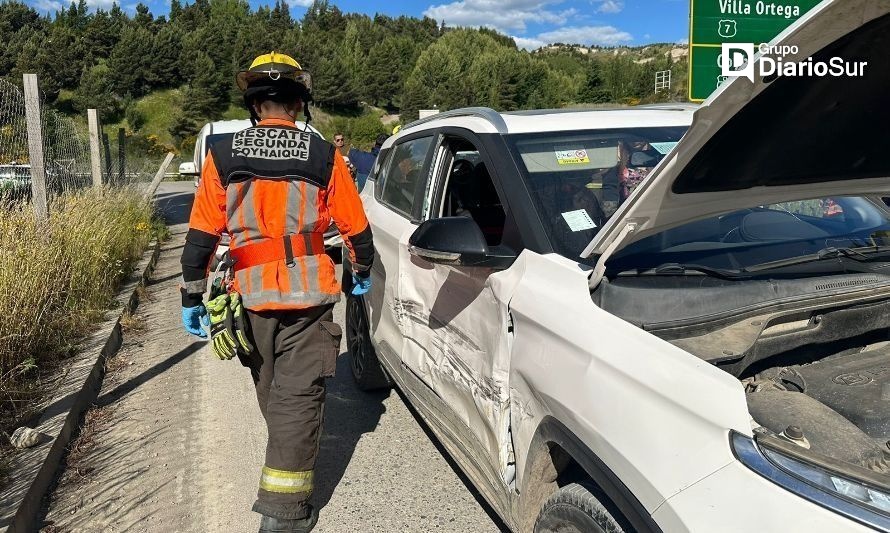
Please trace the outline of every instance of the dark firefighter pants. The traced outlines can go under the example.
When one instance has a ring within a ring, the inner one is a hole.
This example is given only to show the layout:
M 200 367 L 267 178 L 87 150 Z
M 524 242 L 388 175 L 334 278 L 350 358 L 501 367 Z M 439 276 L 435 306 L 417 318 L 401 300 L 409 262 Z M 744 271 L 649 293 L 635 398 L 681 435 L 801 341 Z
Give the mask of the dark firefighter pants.
M 283 519 L 304 518 L 308 512 L 307 503 L 313 487 L 313 473 L 322 429 L 325 392 L 325 378 L 333 376 L 342 333 L 340 327 L 333 321 L 333 304 L 301 310 L 256 312 L 246 311 L 255 350 L 250 356 L 241 357 L 241 362 L 250 369 L 255 386 L 260 409 L 268 427 L 268 440 L 257 500 L 253 507 L 254 512 Z

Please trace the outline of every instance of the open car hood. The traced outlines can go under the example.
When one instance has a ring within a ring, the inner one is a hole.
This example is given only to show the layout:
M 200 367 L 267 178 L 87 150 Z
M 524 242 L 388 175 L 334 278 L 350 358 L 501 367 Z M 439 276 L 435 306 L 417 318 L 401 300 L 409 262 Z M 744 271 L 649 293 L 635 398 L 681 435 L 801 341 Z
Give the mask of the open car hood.
M 582 257 L 599 256 L 590 285 L 595 286 L 601 279 L 608 256 L 633 242 L 687 222 L 746 207 L 835 195 L 876 194 L 890 191 L 890 28 L 890 0 L 824 0 L 769 44 L 796 46 L 798 52 L 781 57 L 782 62 L 826 61 L 835 56 L 852 63 L 867 62 L 862 77 L 762 77 L 756 71 L 753 84 L 746 76 L 729 79 L 695 112 L 692 125 L 678 144 L 603 227 L 582 253 Z

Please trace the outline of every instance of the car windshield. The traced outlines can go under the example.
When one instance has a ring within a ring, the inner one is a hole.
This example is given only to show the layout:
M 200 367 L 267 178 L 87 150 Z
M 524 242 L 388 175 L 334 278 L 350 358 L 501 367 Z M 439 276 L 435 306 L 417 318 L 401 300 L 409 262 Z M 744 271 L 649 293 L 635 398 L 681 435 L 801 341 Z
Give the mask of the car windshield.
M 816 274 L 868 270 L 876 266 L 878 260 L 885 262 L 890 243 L 890 220 L 887 209 L 882 200 L 856 196 L 814 198 L 809 200 L 754 206 L 699 220 L 666 230 L 638 241 L 618 252 L 607 263 L 607 275 L 631 275 L 645 273 L 689 274 L 696 275 L 713 273 L 754 275 L 783 273 L 793 275 L 807 271 Z
M 525 178 L 546 230 L 557 253 L 576 260 L 599 229 L 652 170 L 676 144 L 686 131 L 687 127 L 655 127 L 646 128 L 517 134 L 507 137 Z

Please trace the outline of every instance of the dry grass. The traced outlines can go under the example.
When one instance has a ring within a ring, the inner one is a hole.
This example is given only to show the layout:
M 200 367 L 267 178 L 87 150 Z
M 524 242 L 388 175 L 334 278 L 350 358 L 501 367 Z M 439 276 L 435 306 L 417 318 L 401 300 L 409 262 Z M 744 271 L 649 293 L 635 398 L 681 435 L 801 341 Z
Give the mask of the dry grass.
M 141 200 L 138 190 L 125 188 L 81 192 L 61 197 L 50 206 L 50 219 L 43 224 L 36 220 L 29 205 L 16 205 L 0 210 L 0 345 L 0 403 L 9 414 L 20 414 L 20 406 L 29 400 L 35 388 L 35 378 L 41 370 L 73 351 L 77 342 L 89 333 L 90 325 L 102 317 L 112 301 L 119 283 L 141 256 L 152 236 L 152 207 Z
M 75 440 L 69 445 L 65 463 L 63 483 L 79 483 L 84 481 L 94 469 L 94 465 L 88 460 L 90 452 L 96 445 L 96 438 L 111 422 L 113 411 L 111 405 L 101 407 L 93 407 L 86 412 L 83 423 Z

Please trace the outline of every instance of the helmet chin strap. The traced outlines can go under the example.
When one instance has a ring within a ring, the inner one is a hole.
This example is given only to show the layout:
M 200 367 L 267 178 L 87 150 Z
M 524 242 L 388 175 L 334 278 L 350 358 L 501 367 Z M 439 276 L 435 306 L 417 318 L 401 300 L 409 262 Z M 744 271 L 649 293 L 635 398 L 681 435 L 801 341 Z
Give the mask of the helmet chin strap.
M 303 101 L 303 111 L 306 119 L 305 122 L 305 126 L 304 131 L 309 132 L 309 124 L 312 119 L 312 116 L 309 108 L 310 106 L 311 99 L 307 99 Z

